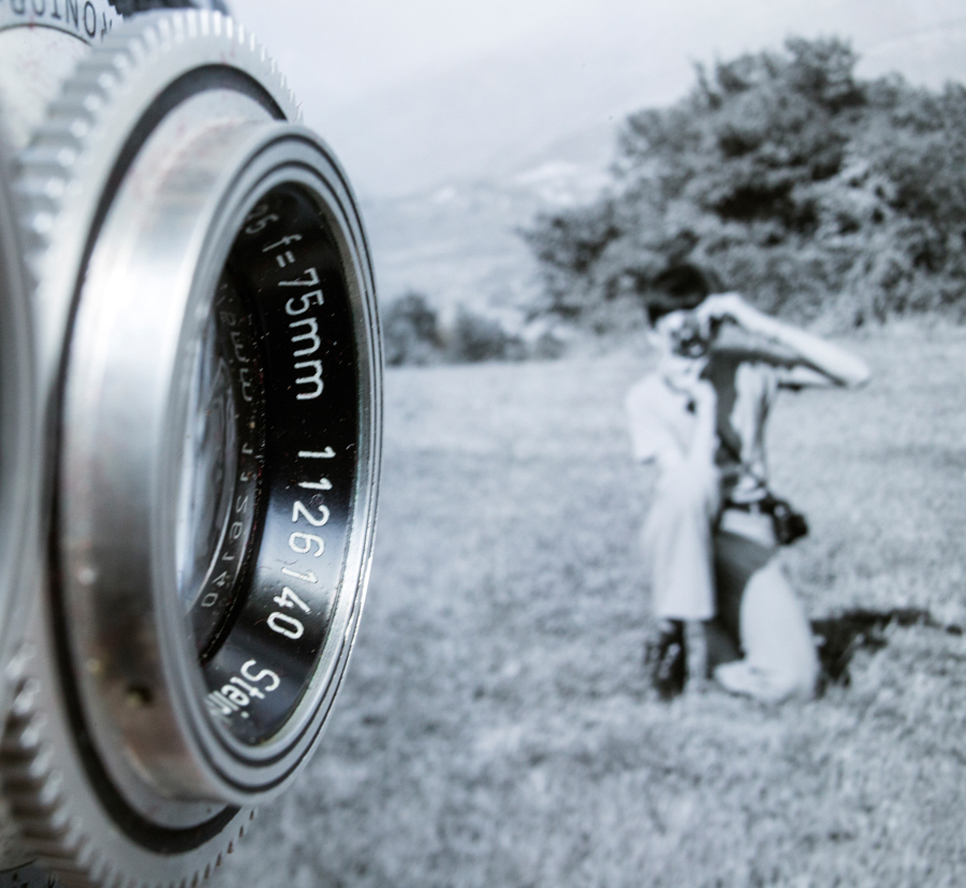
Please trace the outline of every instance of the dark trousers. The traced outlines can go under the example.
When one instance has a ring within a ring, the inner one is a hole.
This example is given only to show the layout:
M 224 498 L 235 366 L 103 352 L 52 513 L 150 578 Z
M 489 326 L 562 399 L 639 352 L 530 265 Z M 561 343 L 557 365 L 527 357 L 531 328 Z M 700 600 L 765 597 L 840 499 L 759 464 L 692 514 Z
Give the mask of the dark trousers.
M 776 550 L 736 534 L 719 530 L 714 535 L 714 566 L 716 617 L 704 623 L 706 643 L 706 655 L 708 678 L 712 675 L 714 668 L 721 664 L 741 659 L 743 655 L 740 627 L 740 611 L 744 591 L 752 575 L 769 563 Z

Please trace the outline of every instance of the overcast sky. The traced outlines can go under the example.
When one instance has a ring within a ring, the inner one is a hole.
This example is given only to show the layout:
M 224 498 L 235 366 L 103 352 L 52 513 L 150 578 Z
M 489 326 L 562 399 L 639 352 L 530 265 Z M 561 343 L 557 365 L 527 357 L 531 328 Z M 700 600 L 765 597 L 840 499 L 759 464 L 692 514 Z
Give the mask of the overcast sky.
M 493 158 L 522 156 L 523 145 L 543 143 L 614 120 L 643 105 L 668 103 L 682 94 L 693 80 L 693 63 L 780 44 L 787 34 L 847 36 L 863 57 L 861 72 L 867 75 L 898 69 L 914 81 L 936 86 L 948 79 L 966 80 L 966 7 L 961 0 L 683 0 L 671 3 L 648 0 L 356 0 L 336 3 L 323 0 L 230 0 L 236 17 L 250 25 L 279 61 L 302 102 L 307 122 L 330 140 L 365 193 L 399 193 L 431 186 L 434 182 L 494 169 Z

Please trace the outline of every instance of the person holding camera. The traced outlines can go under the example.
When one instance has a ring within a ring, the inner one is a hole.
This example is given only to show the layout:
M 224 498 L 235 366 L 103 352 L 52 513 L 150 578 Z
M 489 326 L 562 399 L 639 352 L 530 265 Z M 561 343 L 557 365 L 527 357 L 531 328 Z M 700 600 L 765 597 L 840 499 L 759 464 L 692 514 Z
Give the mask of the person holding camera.
M 660 474 L 642 535 L 658 631 L 646 648 L 653 683 L 662 699 L 669 700 L 683 691 L 687 676 L 686 621 L 702 621 L 705 630 L 708 672 L 727 690 L 771 702 L 814 691 L 819 667 L 808 621 L 777 559 L 778 547 L 808 532 L 803 518 L 769 491 L 763 438 L 769 409 L 779 389 L 818 385 L 860 386 L 870 378 L 863 361 L 813 335 L 760 312 L 735 293 L 714 293 L 708 274 L 692 265 L 679 265 L 662 272 L 645 298 L 650 328 L 647 338 L 659 356 L 655 370 L 631 388 L 626 401 L 635 460 L 658 463 Z

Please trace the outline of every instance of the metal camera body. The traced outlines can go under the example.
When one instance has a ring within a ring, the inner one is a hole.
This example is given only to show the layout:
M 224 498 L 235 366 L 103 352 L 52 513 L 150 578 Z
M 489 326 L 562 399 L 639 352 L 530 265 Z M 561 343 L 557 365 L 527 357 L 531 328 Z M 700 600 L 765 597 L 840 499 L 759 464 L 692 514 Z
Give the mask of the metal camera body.
M 717 325 L 710 325 L 703 323 L 700 317 L 693 312 L 688 312 L 682 323 L 672 334 L 672 351 L 678 355 L 691 358 L 698 358 L 706 356 L 710 351 L 717 332 Z
M 0 130 L 6 133 L 0 199 L 0 419 L 0 504 L 9 517 L 0 537 L 5 733 L 0 759 L 4 802 L 21 845 L 68 885 L 189 885 L 209 873 L 248 825 L 252 807 L 288 787 L 318 741 L 346 667 L 362 608 L 372 549 L 380 456 L 381 358 L 373 276 L 365 233 L 349 182 L 326 144 L 299 123 L 297 105 L 270 58 L 244 28 L 214 9 L 144 12 L 123 19 L 106 0 L 0 0 Z

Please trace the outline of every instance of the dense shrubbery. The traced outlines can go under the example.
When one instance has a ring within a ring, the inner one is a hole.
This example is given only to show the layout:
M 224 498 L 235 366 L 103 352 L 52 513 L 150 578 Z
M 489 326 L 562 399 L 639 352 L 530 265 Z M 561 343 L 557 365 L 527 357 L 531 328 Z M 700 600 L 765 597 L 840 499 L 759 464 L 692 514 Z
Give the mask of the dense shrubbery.
M 443 344 L 439 328 L 437 312 L 431 307 L 424 295 L 414 292 L 409 292 L 398 298 L 382 314 L 382 325 L 385 362 L 391 366 L 406 364 L 424 365 L 439 362 Z
M 497 319 L 482 316 L 473 312 L 462 305 L 458 310 L 455 321 L 448 337 L 447 350 L 451 360 L 455 362 L 477 362 L 491 360 L 523 359 L 527 356 L 524 344 L 520 339 L 508 333 Z
M 478 314 L 464 306 L 459 306 L 453 323 L 445 328 L 441 325 L 438 313 L 422 293 L 409 292 L 393 301 L 384 312 L 382 320 L 385 360 L 389 366 L 476 362 L 492 360 L 524 360 L 530 358 L 557 358 L 562 353 L 563 343 L 545 326 L 538 336 L 528 338 L 508 331 L 498 319 Z
M 545 287 L 543 310 L 603 332 L 641 317 L 641 303 L 656 276 L 670 264 L 687 260 L 714 270 L 729 288 L 743 291 L 762 308 L 804 320 L 832 312 L 851 325 L 906 312 L 945 309 L 962 318 L 966 305 L 966 88 L 950 83 L 940 94 L 908 85 L 899 75 L 867 82 L 854 77 L 856 54 L 839 39 L 809 41 L 792 37 L 781 52 L 759 52 L 716 64 L 710 74 L 699 66 L 696 84 L 685 99 L 668 109 L 642 111 L 629 117 L 620 131 L 614 187 L 591 206 L 540 216 L 525 235 L 541 265 Z

